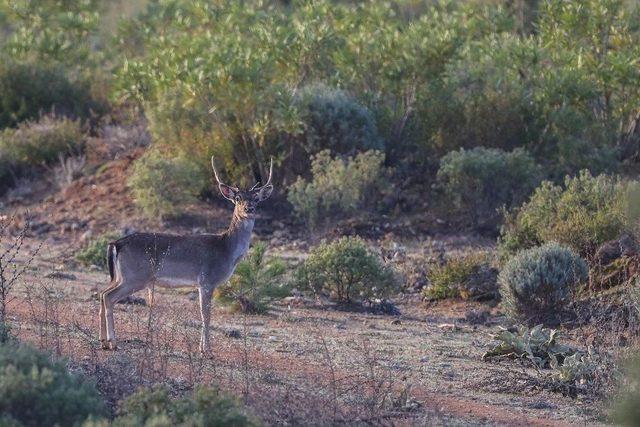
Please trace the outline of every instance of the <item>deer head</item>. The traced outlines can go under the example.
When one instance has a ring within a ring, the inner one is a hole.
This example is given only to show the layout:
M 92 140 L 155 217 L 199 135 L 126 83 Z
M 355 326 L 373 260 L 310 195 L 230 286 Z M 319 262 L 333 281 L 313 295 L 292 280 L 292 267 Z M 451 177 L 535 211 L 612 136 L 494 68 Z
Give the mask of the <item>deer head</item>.
M 224 197 L 235 205 L 234 213 L 237 218 L 245 218 L 252 217 L 255 213 L 258 204 L 269 198 L 273 190 L 273 185 L 271 184 L 273 165 L 273 159 L 271 158 L 270 162 L 269 175 L 266 183 L 260 187 L 258 182 L 248 190 L 241 190 L 237 187 L 227 185 L 221 181 L 215 167 L 214 157 L 212 156 L 211 161 L 213 172 L 218 185 L 219 190 Z

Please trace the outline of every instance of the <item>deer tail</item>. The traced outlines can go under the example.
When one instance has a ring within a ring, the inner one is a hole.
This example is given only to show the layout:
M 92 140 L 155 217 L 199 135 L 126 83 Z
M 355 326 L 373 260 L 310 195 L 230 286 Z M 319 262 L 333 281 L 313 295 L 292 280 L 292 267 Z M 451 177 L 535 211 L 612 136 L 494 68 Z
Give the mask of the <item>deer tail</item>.
M 113 281 L 115 273 L 114 269 L 115 267 L 114 262 L 115 264 L 115 258 L 117 254 L 117 250 L 115 242 L 112 242 L 108 244 L 107 255 L 107 259 L 109 272 L 111 281 Z

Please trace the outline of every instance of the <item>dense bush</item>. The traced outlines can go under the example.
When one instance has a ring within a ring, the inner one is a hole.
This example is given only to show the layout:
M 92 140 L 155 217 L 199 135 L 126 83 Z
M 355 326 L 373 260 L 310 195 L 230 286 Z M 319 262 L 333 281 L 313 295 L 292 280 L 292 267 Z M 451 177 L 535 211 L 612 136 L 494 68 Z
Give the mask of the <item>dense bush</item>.
M 300 138 L 300 142 L 307 158 L 325 149 L 337 154 L 355 155 L 358 151 L 377 150 L 384 151 L 384 144 L 377 131 L 375 120 L 372 113 L 344 91 L 330 88 L 324 85 L 314 85 L 306 88 L 298 95 L 297 102 L 303 124 L 303 133 Z
M 442 158 L 437 176 L 438 181 L 444 192 L 444 196 L 460 214 L 472 220 L 474 226 L 495 227 L 499 217 L 498 209 L 502 207 L 510 208 L 521 204 L 535 188 L 539 181 L 539 170 L 532 158 L 524 150 L 516 150 L 508 153 L 497 149 L 488 149 L 480 147 L 469 150 L 461 150 L 451 152 Z
M 286 271 L 286 265 L 279 259 L 265 259 L 266 243 L 257 242 L 244 260 L 240 261 L 236 267 L 234 274 L 228 282 L 215 289 L 214 297 L 223 304 L 231 306 L 232 310 L 246 313 L 257 314 L 267 312 L 268 302 L 274 298 L 287 296 L 290 290 L 282 280 Z
M 505 264 L 498 277 L 503 306 L 512 317 L 531 323 L 538 323 L 555 320 L 561 315 L 577 285 L 588 280 L 588 270 L 586 262 L 571 250 L 553 242 L 544 245 L 519 252 Z
M 598 246 L 607 241 L 615 239 L 630 226 L 628 214 L 629 203 L 628 198 L 629 192 L 636 184 L 623 182 L 616 178 L 604 175 L 593 177 L 588 171 L 582 171 L 577 177 L 566 177 L 563 187 L 545 181 L 521 208 L 509 215 L 500 236 L 500 249 L 504 257 L 521 249 L 552 241 L 566 245 L 584 256 L 591 254 Z
M 12 127 L 25 120 L 36 120 L 40 115 L 54 113 L 58 116 L 68 116 L 72 118 L 88 119 L 95 115 L 102 114 L 107 107 L 93 98 L 88 83 L 83 81 L 71 81 L 61 67 L 34 62 L 20 63 L 0 60 L 0 108 L 0 129 L 6 127 Z
M 234 399 L 225 395 L 217 389 L 203 386 L 196 389 L 191 396 L 180 398 L 171 398 L 167 388 L 162 386 L 156 386 L 148 390 L 141 390 L 133 394 L 121 405 L 119 417 L 114 420 L 113 426 L 155 426 L 162 425 L 185 426 L 219 427 L 226 426 L 239 427 L 260 425 L 259 421 L 252 416 Z
M 497 270 L 491 266 L 491 261 L 486 253 L 474 253 L 467 255 L 449 259 L 443 264 L 433 264 L 429 269 L 428 273 L 429 285 L 423 289 L 423 296 L 428 299 L 461 298 L 465 299 L 476 298 L 491 298 L 497 296 Z
M 172 158 L 165 156 L 160 150 L 151 148 L 135 162 L 128 183 L 136 203 L 145 215 L 151 218 L 169 217 L 180 214 L 185 203 L 192 201 L 206 189 L 209 183 L 208 176 L 200 165 L 184 155 Z
M 64 363 L 50 361 L 50 356 L 24 345 L 13 342 L 0 344 L 0 424 L 14 426 L 70 425 L 79 424 L 91 416 L 100 416 L 104 414 L 104 406 L 99 394 L 94 385 L 80 377 L 69 373 Z
M 36 122 L 22 122 L 17 129 L 5 129 L 0 134 L 0 158 L 4 159 L 16 173 L 32 167 L 59 161 L 60 156 L 64 156 L 81 151 L 84 143 L 85 135 L 79 122 L 63 118 L 59 119 L 47 115 Z
M 325 150 L 313 157 L 312 164 L 312 180 L 308 181 L 300 178 L 289 188 L 288 199 L 293 206 L 296 214 L 309 225 L 316 226 L 321 220 L 325 221 L 337 215 L 346 215 L 361 214 L 364 209 L 375 209 L 389 189 L 386 170 L 384 166 L 384 154 L 377 151 L 369 151 L 344 160 L 338 157 L 332 158 L 330 152 Z
M 397 285 L 395 275 L 391 268 L 382 263 L 378 256 L 371 252 L 361 238 L 343 237 L 330 243 L 323 242 L 312 250 L 309 256 L 297 270 L 295 274 L 295 283 L 302 289 L 309 289 L 318 295 L 327 295 L 338 302 L 369 301 L 386 298 L 395 290 Z
M 107 248 L 109 243 L 118 239 L 119 235 L 113 232 L 106 232 L 87 241 L 82 248 L 77 251 L 74 258 L 85 266 L 99 266 L 103 271 L 107 271 L 108 266 L 107 263 Z

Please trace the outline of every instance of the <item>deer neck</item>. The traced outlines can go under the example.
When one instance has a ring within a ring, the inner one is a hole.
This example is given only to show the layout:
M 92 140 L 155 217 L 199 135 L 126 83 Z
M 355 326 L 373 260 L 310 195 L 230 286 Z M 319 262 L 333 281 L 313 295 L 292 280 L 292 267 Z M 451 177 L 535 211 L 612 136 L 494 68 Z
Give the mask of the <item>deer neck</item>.
M 237 211 L 234 211 L 233 217 L 230 225 L 226 233 L 230 246 L 232 249 L 232 257 L 234 261 L 234 264 L 238 262 L 241 257 L 247 252 L 249 247 L 253 229 L 254 227 L 255 219 L 239 215 Z

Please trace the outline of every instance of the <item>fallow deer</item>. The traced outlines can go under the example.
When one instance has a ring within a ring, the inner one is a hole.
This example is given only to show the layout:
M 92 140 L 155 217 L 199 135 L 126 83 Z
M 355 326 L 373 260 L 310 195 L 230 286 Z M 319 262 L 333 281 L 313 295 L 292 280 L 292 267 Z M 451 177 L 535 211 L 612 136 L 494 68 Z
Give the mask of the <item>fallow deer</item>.
M 263 186 L 254 185 L 251 189 L 244 191 L 221 182 L 212 157 L 211 162 L 215 178 L 221 194 L 235 205 L 231 222 L 227 230 L 221 234 L 175 235 L 156 233 L 137 233 L 129 235 L 109 244 L 107 251 L 108 266 L 111 279 L 110 286 L 100 294 L 100 338 L 103 349 L 116 349 L 114 328 L 113 307 L 116 302 L 136 292 L 147 288 L 151 291 L 156 285 L 162 287 L 196 287 L 199 292 L 199 302 L 202 325 L 200 343 L 200 349 L 204 354 L 209 351 L 209 330 L 212 295 L 215 288 L 228 280 L 233 273 L 238 262 L 248 250 L 254 226 L 256 207 L 271 195 L 273 188 L 271 182 L 273 167 L 273 158 L 271 160 L 267 182 Z

